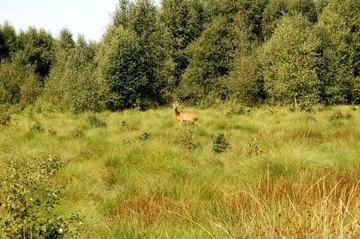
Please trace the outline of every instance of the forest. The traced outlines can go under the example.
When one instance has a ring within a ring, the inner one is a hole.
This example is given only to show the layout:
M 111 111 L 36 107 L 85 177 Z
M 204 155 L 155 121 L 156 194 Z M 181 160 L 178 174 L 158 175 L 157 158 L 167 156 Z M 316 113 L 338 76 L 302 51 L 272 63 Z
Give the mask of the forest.
M 88 111 L 99 112 L 105 110 L 118 111 L 134 108 L 145 110 L 171 104 L 175 99 L 187 105 L 206 108 L 226 101 L 250 107 L 264 104 L 277 105 L 289 105 L 295 108 L 308 109 L 317 104 L 331 105 L 360 103 L 360 19 L 358 15 L 360 8 L 360 0 L 162 0 L 159 6 L 150 0 L 120 0 L 110 17 L 104 36 L 99 42 L 89 41 L 82 34 L 76 37 L 64 27 L 56 38 L 45 30 L 30 27 L 25 31 L 17 32 L 10 22 L 4 22 L 0 27 L 0 111 L 5 112 L 19 112 L 28 107 L 33 107 L 40 111 L 72 112 L 77 113 Z

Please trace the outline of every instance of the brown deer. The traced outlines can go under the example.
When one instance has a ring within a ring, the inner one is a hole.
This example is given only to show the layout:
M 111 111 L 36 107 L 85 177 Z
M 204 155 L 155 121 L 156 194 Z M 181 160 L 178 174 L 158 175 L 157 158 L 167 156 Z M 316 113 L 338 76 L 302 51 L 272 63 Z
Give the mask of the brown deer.
M 185 113 L 183 112 L 179 112 L 178 109 L 179 104 L 176 102 L 172 104 L 175 114 L 176 117 L 179 122 L 179 125 L 182 125 L 182 122 L 185 121 L 189 121 L 196 125 L 198 125 L 197 119 L 198 121 L 198 116 L 194 114 Z

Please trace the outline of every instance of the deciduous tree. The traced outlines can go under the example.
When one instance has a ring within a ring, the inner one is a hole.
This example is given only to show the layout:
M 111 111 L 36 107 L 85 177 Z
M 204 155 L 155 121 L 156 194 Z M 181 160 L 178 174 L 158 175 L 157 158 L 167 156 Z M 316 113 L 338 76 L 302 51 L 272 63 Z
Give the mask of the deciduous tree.
M 315 28 L 315 32 L 321 40 L 321 61 L 318 67 L 319 76 L 322 86 L 321 97 L 325 104 L 351 103 L 359 103 L 360 101 L 360 38 L 360 19 L 358 15 L 360 10 L 359 2 L 356 0 L 336 1 L 330 0 L 328 5 L 324 9 Z
M 265 88 L 272 102 L 276 104 L 285 104 L 294 103 L 313 104 L 318 102 L 319 88 L 319 81 L 316 72 L 316 66 L 318 57 L 317 53 L 319 46 L 319 41 L 313 33 L 311 25 L 307 18 L 301 15 L 291 17 L 287 16 L 283 17 L 271 38 L 263 46 L 261 54 L 261 61 L 263 64 L 263 71 Z
M 16 33 L 14 27 L 7 22 L 6 22 L 2 25 L 0 25 L 0 62 L 7 60 L 10 60 L 10 55 L 16 51 Z

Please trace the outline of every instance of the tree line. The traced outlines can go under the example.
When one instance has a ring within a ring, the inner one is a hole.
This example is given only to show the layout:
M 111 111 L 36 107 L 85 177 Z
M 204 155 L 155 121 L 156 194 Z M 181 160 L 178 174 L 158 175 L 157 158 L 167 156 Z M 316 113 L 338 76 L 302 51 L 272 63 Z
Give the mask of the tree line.
M 168 104 L 172 101 L 178 100 L 190 105 L 210 106 L 223 101 L 229 101 L 248 106 L 264 104 L 310 107 L 315 104 L 360 104 L 360 19 L 358 15 L 360 8 L 360 0 L 162 0 L 160 7 L 150 0 L 119 0 L 110 18 L 110 22 L 100 42 L 87 41 L 83 35 L 79 35 L 76 40 L 67 28 L 62 29 L 56 38 L 43 29 L 29 28 L 25 31 L 16 32 L 10 22 L 0 25 L 0 110 L 22 110 L 29 106 L 46 107 L 62 111 L 70 110 L 74 112 L 110 110 L 122 110 L 132 108 L 146 109 Z

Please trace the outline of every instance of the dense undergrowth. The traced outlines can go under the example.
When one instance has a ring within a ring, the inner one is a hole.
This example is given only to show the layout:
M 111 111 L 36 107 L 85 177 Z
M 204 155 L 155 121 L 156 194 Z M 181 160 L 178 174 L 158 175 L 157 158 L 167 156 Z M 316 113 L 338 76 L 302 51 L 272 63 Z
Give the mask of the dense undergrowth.
M 343 106 L 327 108 L 319 106 L 308 112 L 291 111 L 286 108 L 267 107 L 247 109 L 225 106 L 217 109 L 181 109 L 199 115 L 199 127 L 188 124 L 178 125 L 171 108 L 145 111 L 133 111 L 74 114 L 36 111 L 29 109 L 20 114 L 8 115 L 0 126 L 0 166 L 2 183 L 0 201 L 1 234 L 4 238 L 11 237 L 17 230 L 23 237 L 25 232 L 44 238 L 52 231 L 59 238 L 63 237 L 94 238 L 356 238 L 360 236 L 360 174 L 360 142 L 360 112 L 357 107 Z M 33 213 L 24 214 L 28 224 L 15 220 L 11 205 L 21 205 L 18 209 Z M 10 187 L 17 183 L 21 184 L 23 196 L 9 197 Z M 14 161 L 24 176 L 14 178 Z M 52 228 L 31 220 L 56 222 Z M 30 200 L 40 200 L 37 205 Z

